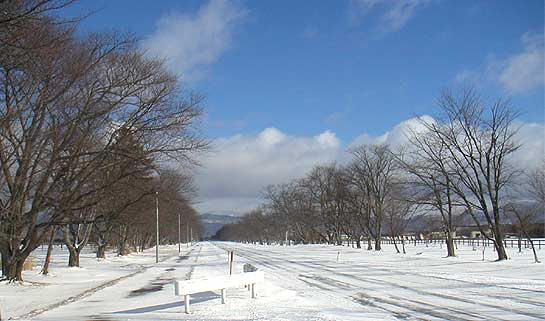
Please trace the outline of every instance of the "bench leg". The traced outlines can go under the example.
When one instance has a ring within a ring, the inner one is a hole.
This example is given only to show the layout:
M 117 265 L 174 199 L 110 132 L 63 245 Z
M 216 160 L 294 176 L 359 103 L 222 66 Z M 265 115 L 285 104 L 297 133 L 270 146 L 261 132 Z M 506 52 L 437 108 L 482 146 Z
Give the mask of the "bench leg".
M 185 312 L 186 314 L 190 314 L 191 313 L 190 308 L 190 295 L 185 295 L 184 298 L 185 308 Z
M 226 300 L 226 289 L 221 289 L 221 303 L 224 304 L 225 304 Z
M 255 298 L 256 296 L 255 287 L 255 283 L 251 284 L 251 294 L 252 298 Z

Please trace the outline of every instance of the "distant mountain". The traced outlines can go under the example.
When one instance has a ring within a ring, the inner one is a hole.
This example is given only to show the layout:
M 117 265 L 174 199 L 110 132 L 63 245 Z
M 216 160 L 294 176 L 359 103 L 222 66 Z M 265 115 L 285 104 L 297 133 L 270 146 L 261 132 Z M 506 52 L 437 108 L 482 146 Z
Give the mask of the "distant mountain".
M 203 236 L 206 240 L 212 236 L 222 227 L 227 224 L 233 224 L 238 222 L 240 218 L 234 216 L 223 214 L 209 213 L 205 213 L 200 216 L 201 223 L 204 229 Z

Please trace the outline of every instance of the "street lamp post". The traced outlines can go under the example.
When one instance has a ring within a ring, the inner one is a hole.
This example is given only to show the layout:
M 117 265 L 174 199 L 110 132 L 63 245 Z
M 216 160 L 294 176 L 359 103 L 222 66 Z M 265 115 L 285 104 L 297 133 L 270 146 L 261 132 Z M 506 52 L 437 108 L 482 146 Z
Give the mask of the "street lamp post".
M 160 262 L 159 261 L 159 206 L 158 191 L 156 191 L 156 234 L 156 263 Z
M 189 249 L 189 226 L 190 225 L 186 224 L 186 236 L 187 246 Z
M 181 213 L 178 213 L 178 252 L 181 253 Z

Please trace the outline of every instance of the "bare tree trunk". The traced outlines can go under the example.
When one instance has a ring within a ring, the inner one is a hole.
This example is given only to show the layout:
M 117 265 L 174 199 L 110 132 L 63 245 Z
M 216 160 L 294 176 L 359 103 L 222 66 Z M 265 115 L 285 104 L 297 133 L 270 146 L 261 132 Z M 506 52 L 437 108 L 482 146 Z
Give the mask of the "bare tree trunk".
M 451 232 L 447 230 L 446 235 L 447 256 L 448 257 L 454 257 L 456 256 L 455 251 L 454 239 Z
M 530 244 L 533 252 L 535 263 L 540 263 L 539 259 L 538 258 L 537 253 L 535 249 L 533 241 L 529 235 L 527 234 L 529 233 L 525 233 L 526 237 Z
M 18 248 L 14 251 L 10 249 L 9 244 L 0 244 L 0 252 L 2 259 L 2 271 L 3 279 L 11 282 L 18 281 L 18 282 L 23 281 L 22 276 L 23 267 L 26 260 L 32 251 L 39 246 L 40 239 L 38 237 L 32 246 L 30 246 L 23 250 L 18 249 Z
M 68 266 L 71 267 L 79 267 L 80 265 L 80 250 L 74 247 L 68 247 L 69 251 L 69 259 Z
M 123 256 L 129 254 L 129 251 L 127 247 L 128 231 L 128 227 L 123 225 L 120 229 L 119 239 L 118 246 L 118 254 L 119 256 Z
M 393 243 L 394 244 L 397 254 L 401 253 L 399 249 L 396 241 L 396 237 L 394 236 L 392 237 Z
M 56 233 L 56 227 L 53 227 L 51 230 L 49 239 L 48 244 L 47 252 L 43 267 L 42 272 L 43 275 L 47 275 L 49 272 L 49 268 L 51 260 L 53 245 L 54 238 Z
M 519 232 L 518 243 L 518 248 L 520 254 L 522 251 L 522 228 L 520 228 Z
M 380 251 L 381 249 L 381 221 L 377 222 L 377 227 L 375 237 L 375 245 L 374 247 L 375 251 Z
M 102 244 L 97 244 L 97 246 L 96 257 L 100 259 L 105 259 L 106 245 L 101 243 Z
M 80 234 L 80 224 L 77 225 L 77 230 L 73 236 L 73 239 L 71 239 L 70 234 L 70 226 L 64 226 L 64 241 L 69 251 L 69 258 L 68 267 L 80 267 L 80 255 L 81 251 L 86 245 L 91 233 L 92 229 L 92 225 L 85 225 L 86 230 L 83 234 L 80 240 Z
M 3 266 L 5 261 L 6 262 L 5 266 L 5 270 L 3 270 L 3 278 L 11 282 L 17 281 L 19 282 L 23 281 L 22 274 L 24 264 L 29 254 L 21 253 L 17 254 L 13 254 L 8 258 L 2 258 Z
M 2 271 L 1 269 L 2 275 L 4 277 L 6 277 L 8 269 L 8 261 L 9 255 L 6 247 L 0 244 L 0 253 L 1 259 L 0 257 Z
M 499 261 L 508 259 L 507 253 L 503 242 L 503 238 L 501 232 L 499 224 L 497 224 L 494 229 L 494 243 L 498 258 L 497 260 Z

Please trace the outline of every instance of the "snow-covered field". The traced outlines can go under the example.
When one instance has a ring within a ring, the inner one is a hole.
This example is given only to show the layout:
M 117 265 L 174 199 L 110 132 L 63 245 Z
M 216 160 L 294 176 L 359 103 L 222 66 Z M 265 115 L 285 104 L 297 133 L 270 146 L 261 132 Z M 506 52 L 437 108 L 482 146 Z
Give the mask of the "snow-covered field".
M 439 246 L 407 245 L 408 255 L 396 254 L 392 246 L 386 245 L 381 253 L 346 247 L 319 245 L 291 246 L 265 246 L 230 243 L 203 243 L 195 244 L 190 248 L 182 247 L 182 253 L 178 255 L 176 246 L 161 248 L 162 261 L 155 265 L 153 250 L 120 258 L 115 257 L 99 262 L 89 253 L 84 253 L 81 261 L 83 268 L 66 268 L 66 252 L 56 251 L 51 272 L 52 276 L 44 277 L 38 274 L 39 270 L 25 272 L 27 283 L 22 285 L 0 284 L 0 303 L 3 318 L 42 320 L 331 320 L 542 320 L 545 316 L 545 264 L 535 264 L 530 250 L 520 253 L 510 248 L 511 261 L 495 262 L 492 248 L 487 248 L 483 262 L 481 249 L 474 250 L 470 247 L 459 247 L 457 258 L 444 258 L 444 249 Z M 221 305 L 218 292 L 207 292 L 193 296 L 191 316 L 183 313 L 183 298 L 174 296 L 173 279 L 209 277 L 228 274 L 227 250 L 235 250 L 235 272 L 242 272 L 243 263 L 250 263 L 265 272 L 265 282 L 258 287 L 258 298 L 253 300 L 244 288 L 227 290 L 227 304 Z M 38 265 L 44 253 L 38 250 L 35 256 Z M 545 249 L 538 253 L 545 260 Z M 45 308 L 44 312 L 35 310 Z

